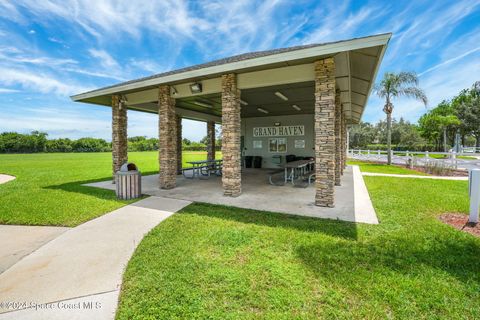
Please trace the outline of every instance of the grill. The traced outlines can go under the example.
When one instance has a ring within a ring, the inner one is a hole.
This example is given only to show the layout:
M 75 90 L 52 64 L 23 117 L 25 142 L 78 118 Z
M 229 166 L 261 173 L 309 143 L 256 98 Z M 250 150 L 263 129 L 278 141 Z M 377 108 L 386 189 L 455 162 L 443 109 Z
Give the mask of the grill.
M 120 170 L 116 172 L 115 176 L 116 192 L 117 198 L 124 200 L 139 198 L 141 195 L 141 173 L 137 167 L 134 163 L 126 163 L 121 166 Z

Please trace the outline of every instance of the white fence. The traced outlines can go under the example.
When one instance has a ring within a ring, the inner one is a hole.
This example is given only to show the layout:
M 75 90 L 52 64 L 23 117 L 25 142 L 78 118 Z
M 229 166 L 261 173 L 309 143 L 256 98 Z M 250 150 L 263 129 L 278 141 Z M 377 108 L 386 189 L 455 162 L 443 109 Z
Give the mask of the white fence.
M 480 147 L 465 147 L 463 148 L 462 149 L 462 153 L 472 154 L 473 153 L 480 153 Z
M 433 162 L 441 162 L 449 165 L 455 168 L 458 168 L 458 156 L 472 156 L 472 153 L 468 153 L 442 152 L 438 152 L 396 151 L 391 150 L 392 158 L 392 163 L 401 164 L 412 166 L 423 166 L 426 164 Z M 354 159 L 371 161 L 386 162 L 388 153 L 388 151 L 378 150 L 349 149 L 349 156 Z

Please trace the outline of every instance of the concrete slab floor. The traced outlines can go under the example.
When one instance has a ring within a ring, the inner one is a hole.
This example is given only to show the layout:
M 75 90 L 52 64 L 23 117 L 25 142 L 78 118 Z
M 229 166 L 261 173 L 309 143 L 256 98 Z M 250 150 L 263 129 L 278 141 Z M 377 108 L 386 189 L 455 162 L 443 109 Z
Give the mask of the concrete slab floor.
M 60 227 L 38 226 L 1 225 L 0 226 L 0 274 L 26 256 L 45 244 L 57 237 L 71 228 Z
M 213 176 L 207 179 L 187 179 L 182 176 L 177 176 L 177 187 L 170 190 L 163 190 L 158 188 L 158 175 L 142 176 L 142 192 L 147 195 L 232 206 L 250 209 L 285 213 L 306 216 L 364 223 L 377 224 L 378 221 L 360 171 L 353 172 L 351 165 L 345 171 L 342 180 L 342 185 L 335 187 L 335 208 L 329 208 L 314 206 L 315 189 L 313 184 L 305 188 L 294 187 L 290 182 L 284 186 L 273 186 L 268 183 L 268 169 L 242 169 L 242 194 L 237 198 L 223 196 L 221 177 Z M 86 184 L 90 186 L 114 190 L 115 186 L 111 181 Z M 356 200 L 361 205 L 355 205 Z

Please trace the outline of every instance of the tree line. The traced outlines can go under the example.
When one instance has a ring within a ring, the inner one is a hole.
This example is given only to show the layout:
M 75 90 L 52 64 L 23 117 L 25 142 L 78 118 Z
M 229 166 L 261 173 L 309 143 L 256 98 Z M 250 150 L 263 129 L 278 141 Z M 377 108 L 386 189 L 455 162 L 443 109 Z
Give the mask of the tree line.
M 0 133 L 0 153 L 39 153 L 43 152 L 47 153 L 80 152 L 110 152 L 112 148 L 110 143 L 103 139 L 87 137 L 78 139 L 61 138 L 55 139 L 48 139 L 48 134 L 44 132 L 34 131 L 29 134 L 24 134 L 13 132 L 6 132 Z M 158 150 L 158 138 L 148 138 L 143 136 L 128 137 L 128 151 L 153 151 Z M 187 151 L 205 151 L 207 139 L 205 136 L 200 142 L 195 142 L 185 138 L 182 141 L 182 150 Z M 220 151 L 221 145 L 221 139 L 217 139 L 216 144 L 216 149 Z
M 463 90 L 450 100 L 444 100 L 435 107 L 429 110 L 419 119 L 418 124 L 411 123 L 401 118 L 399 120 L 391 119 L 391 139 L 392 149 L 400 151 L 441 151 L 445 152 L 451 149 L 455 143 L 455 137 L 458 133 L 460 137 L 460 145 L 465 146 L 473 146 L 480 147 L 480 82 L 476 82 L 471 88 Z M 387 134 L 388 128 L 388 121 L 380 121 L 376 124 L 371 124 L 367 122 L 362 122 L 350 129 L 350 148 L 358 148 L 376 150 L 388 150 Z
M 421 135 L 435 146 L 437 150 L 445 151 L 454 144 L 456 133 L 460 135 L 462 145 L 472 145 L 473 140 L 476 147 L 480 147 L 480 81 L 477 81 L 471 88 L 462 90 L 457 96 L 450 100 L 444 100 L 437 106 L 434 109 L 430 110 L 419 119 L 419 127 Z

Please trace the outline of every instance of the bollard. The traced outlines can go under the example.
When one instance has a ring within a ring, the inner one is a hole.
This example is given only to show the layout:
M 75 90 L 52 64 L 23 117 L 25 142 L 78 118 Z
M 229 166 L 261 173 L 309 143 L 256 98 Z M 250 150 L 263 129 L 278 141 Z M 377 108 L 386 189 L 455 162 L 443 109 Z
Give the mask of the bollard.
M 429 151 L 426 151 L 425 154 L 425 158 L 429 158 Z
M 480 195 L 480 169 L 473 169 L 469 171 L 469 186 L 470 208 L 469 223 L 478 223 L 479 217 Z

